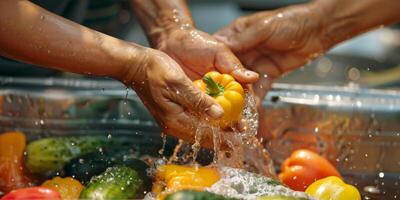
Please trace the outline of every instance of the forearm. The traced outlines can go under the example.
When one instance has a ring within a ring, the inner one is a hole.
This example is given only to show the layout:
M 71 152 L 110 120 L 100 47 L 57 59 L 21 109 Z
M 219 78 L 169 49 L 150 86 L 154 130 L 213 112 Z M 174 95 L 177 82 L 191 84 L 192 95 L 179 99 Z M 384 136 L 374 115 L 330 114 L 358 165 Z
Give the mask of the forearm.
M 325 18 L 325 29 L 323 32 L 323 36 L 324 40 L 329 47 L 347 39 L 375 28 L 381 26 L 389 25 L 400 21 L 400 1 L 396 0 L 364 0 L 360 1 L 350 0 L 318 0 L 311 5 L 316 9 L 321 9 L 325 16 L 321 16 L 321 18 Z
M 145 30 L 147 36 L 153 46 L 157 46 L 163 38 L 167 32 L 173 29 L 178 28 L 189 28 L 194 26 L 193 20 L 192 20 L 190 12 L 186 4 L 185 0 L 132 0 L 132 5 L 139 20 Z
M 128 69 L 128 63 L 132 66 L 132 60 L 136 60 L 140 62 L 142 47 L 132 45 L 117 39 L 87 28 L 58 16 L 51 13 L 35 5 L 28 1 L 2 0 L 0 3 L 0 54 L 10 58 L 50 68 L 84 74 L 89 74 L 101 76 L 109 76 L 115 78 L 121 77 Z

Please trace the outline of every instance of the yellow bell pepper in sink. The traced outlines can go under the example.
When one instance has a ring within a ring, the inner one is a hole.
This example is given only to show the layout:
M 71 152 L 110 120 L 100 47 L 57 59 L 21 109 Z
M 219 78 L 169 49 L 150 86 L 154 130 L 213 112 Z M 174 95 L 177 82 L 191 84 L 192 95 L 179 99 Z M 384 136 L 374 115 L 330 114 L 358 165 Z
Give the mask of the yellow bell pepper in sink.
M 153 193 L 159 194 L 164 191 L 169 192 L 173 192 L 184 189 L 197 190 L 201 191 L 208 187 L 212 186 L 216 182 L 221 178 L 217 169 L 209 167 L 194 167 L 174 165 L 172 164 L 170 165 L 164 165 L 159 167 L 156 173 L 156 181 L 153 186 Z
M 198 80 L 194 81 L 194 84 L 203 91 L 214 98 L 224 110 L 224 115 L 222 119 L 217 124 L 223 127 L 226 127 L 236 122 L 240 119 L 241 113 L 244 107 L 245 101 L 244 94 L 244 90 L 240 83 L 236 82 L 232 76 L 228 74 L 221 74 L 218 72 L 212 71 L 204 75 L 203 79 Z
M 339 178 L 334 176 L 331 176 L 326 178 L 320 179 L 313 183 L 307 188 L 305 192 L 311 196 L 312 196 L 320 200 L 361 200 L 361 196 L 359 192 L 354 186 L 347 184 L 344 182 Z

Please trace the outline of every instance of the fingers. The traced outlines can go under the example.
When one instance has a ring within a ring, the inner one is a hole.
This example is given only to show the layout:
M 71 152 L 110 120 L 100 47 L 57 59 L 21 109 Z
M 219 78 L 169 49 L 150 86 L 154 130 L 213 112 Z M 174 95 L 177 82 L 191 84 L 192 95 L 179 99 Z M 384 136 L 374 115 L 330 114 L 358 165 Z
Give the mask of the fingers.
M 173 95 L 173 100 L 179 104 L 192 111 L 202 116 L 204 112 L 209 118 L 216 119 L 223 117 L 224 112 L 221 106 L 211 97 L 207 95 L 199 89 L 190 81 L 186 83 L 180 84 L 177 88 L 178 92 Z
M 223 72 L 221 73 L 231 74 L 235 79 L 244 84 L 248 84 L 253 83 L 257 81 L 259 77 L 257 73 L 249 70 L 245 69 L 239 60 L 228 48 L 224 47 L 223 48 L 223 49 L 217 53 L 215 63 L 215 67 L 216 67 L 218 71 Z

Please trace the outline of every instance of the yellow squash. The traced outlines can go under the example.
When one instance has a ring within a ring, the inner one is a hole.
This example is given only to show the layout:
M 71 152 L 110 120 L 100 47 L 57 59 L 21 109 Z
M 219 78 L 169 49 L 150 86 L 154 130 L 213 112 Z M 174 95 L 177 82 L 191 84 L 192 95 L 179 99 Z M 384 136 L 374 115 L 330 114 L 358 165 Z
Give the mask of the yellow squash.
M 218 123 L 221 127 L 226 127 L 239 120 L 245 103 L 244 90 L 240 83 L 236 82 L 234 78 L 230 75 L 226 74 L 221 74 L 218 72 L 213 71 L 207 73 L 202 79 L 194 81 L 194 84 L 203 91 L 214 98 L 224 110 L 224 115 L 222 119 Z
M 312 196 L 320 200 L 361 200 L 361 196 L 359 192 L 354 186 L 347 184 L 344 182 L 339 178 L 334 176 L 329 177 L 318 180 L 310 185 L 306 190 L 305 192 L 311 196 Z

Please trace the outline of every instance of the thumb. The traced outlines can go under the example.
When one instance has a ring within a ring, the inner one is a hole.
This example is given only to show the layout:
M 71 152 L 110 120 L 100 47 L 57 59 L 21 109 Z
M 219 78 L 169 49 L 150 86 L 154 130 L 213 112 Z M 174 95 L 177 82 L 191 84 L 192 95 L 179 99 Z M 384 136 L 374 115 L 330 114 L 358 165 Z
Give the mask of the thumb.
M 184 106 L 188 109 L 201 115 L 204 113 L 210 117 L 214 119 L 220 118 L 223 116 L 224 112 L 223 108 L 211 97 L 209 96 L 198 88 L 190 81 L 189 84 L 182 84 L 180 88 L 179 89 L 181 95 L 175 95 L 174 97 L 176 102 Z
M 230 74 L 237 80 L 240 82 L 244 84 L 248 84 L 253 83 L 257 81 L 259 77 L 258 73 L 245 69 L 237 57 L 225 46 L 222 50 L 217 53 L 215 62 L 215 66 L 217 70 L 223 73 Z

